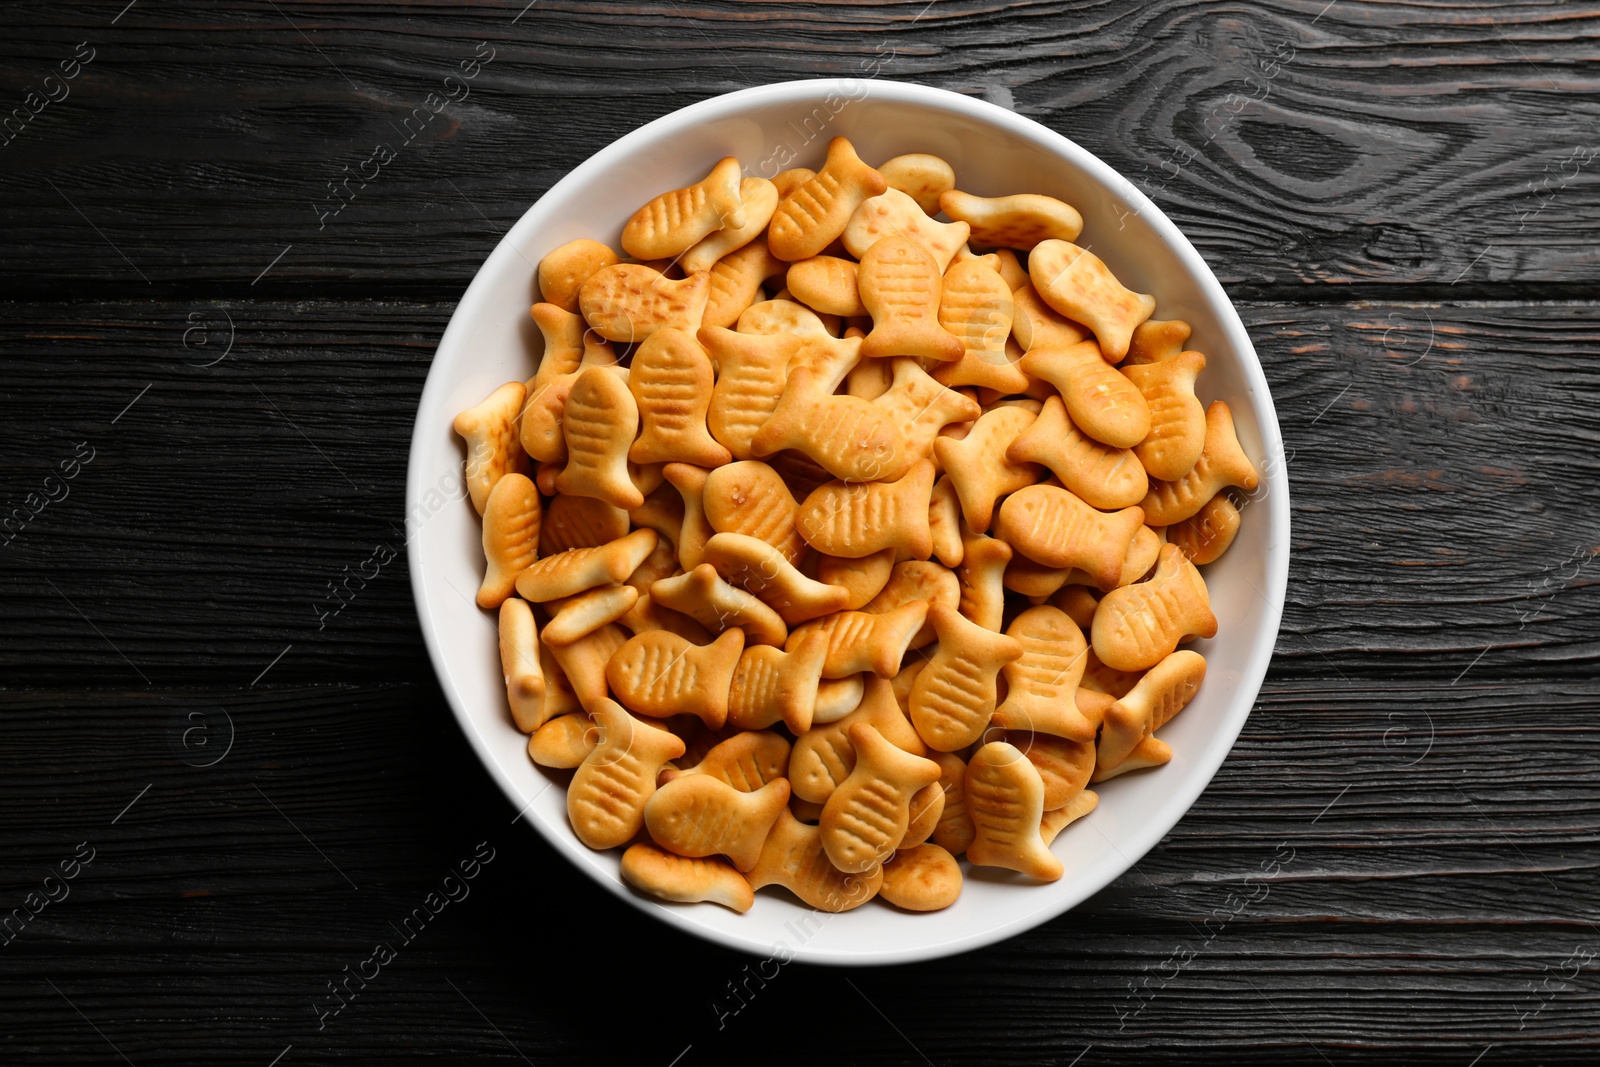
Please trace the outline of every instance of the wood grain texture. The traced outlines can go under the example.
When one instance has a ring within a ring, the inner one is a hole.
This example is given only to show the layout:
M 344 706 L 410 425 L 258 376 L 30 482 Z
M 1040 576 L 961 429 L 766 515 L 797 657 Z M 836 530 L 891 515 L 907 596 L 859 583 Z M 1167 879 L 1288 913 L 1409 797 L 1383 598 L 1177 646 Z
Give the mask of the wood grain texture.
M 56 492 L 0 551 L 0 919 L 82 844 L 95 852 L 64 898 L 0 942 L 0 1061 L 10 1064 L 580 1063 L 863 1062 L 898 1064 L 1592 1064 L 1600 1045 L 1600 706 L 1596 492 L 1600 92 L 1593 75 L 1594 3 L 1043 0 L 370 2 L 27 2 L 1 14 L 0 121 L 84 42 L 95 52 L 62 98 L 0 135 L 0 508 L 1 523 L 33 493 Z M 848 972 L 761 963 L 687 938 L 601 893 L 519 823 L 456 729 L 421 649 L 403 554 L 329 618 L 326 584 L 403 537 L 403 476 L 416 401 L 453 302 L 504 229 L 569 169 L 631 128 L 712 94 L 782 79 L 859 74 L 861 66 L 987 98 L 1063 131 L 1129 176 L 1171 214 L 1230 288 L 1263 361 L 1287 443 L 1295 541 L 1284 624 L 1266 686 L 1231 756 L 1184 820 L 1125 876 L 1071 913 L 996 947 L 926 965 Z M 396 928 L 480 842 L 495 852 L 470 889 L 406 942 Z M 404 145 L 380 176 L 319 229 L 330 186 L 386 139 Z M 463 60 L 490 51 L 470 90 L 406 141 L 400 126 Z M 384 940 L 402 945 L 395 961 L 338 1014 L 330 988 Z M 48 480 L 86 452 L 64 492 Z
M 1589 67 L 1600 6 L 1530 1 L 1433 5 L 1320 0 L 1212 5 L 1190 0 L 1015 3 L 993 0 L 794 4 L 616 0 L 452 5 L 282 2 L 138 5 L 112 23 L 123 3 L 113 0 L 79 8 L 31 2 L 8 10 L 9 94 L 15 104 L 82 41 L 96 52 L 62 101 L 45 107 L 6 147 L 0 213 L 11 247 L 0 275 L 9 291 L 35 296 L 68 279 L 95 294 L 325 296 L 344 291 L 452 300 L 495 240 L 553 181 L 624 132 L 681 106 L 726 91 L 790 78 L 863 75 L 918 81 L 996 100 L 1079 141 L 1156 198 L 1238 296 L 1277 297 L 1332 283 L 1373 293 L 1406 283 L 1444 292 L 1585 296 L 1597 278 L 1591 233 L 1600 215 L 1600 95 Z M 493 57 L 429 122 L 404 123 L 465 59 Z M 380 142 L 394 149 L 394 160 L 362 170 Z M 377 171 L 366 187 L 331 184 Z
M 600 1055 L 622 1062 L 665 1062 L 692 1043 L 701 1062 L 730 1060 L 782 1030 L 797 1001 L 845 1006 L 829 1030 L 866 1060 L 966 1063 L 1069 1061 L 1091 1043 L 1099 1062 L 1144 1059 L 1301 1063 L 1402 1055 L 1410 1062 L 1453 1063 L 1490 1045 L 1581 1063 L 1599 996 L 1588 963 L 1569 980 L 1571 953 L 1600 949 L 1592 902 L 1600 748 L 1589 726 L 1600 706 L 1593 680 L 1532 691 L 1526 685 L 1464 682 L 1446 711 L 1433 683 L 1332 687 L 1273 676 L 1230 759 L 1187 818 L 1137 867 L 1079 909 L 1007 944 L 927 966 L 847 973 L 790 965 L 756 984 L 742 958 L 666 930 L 598 892 L 527 830 L 482 774 L 431 685 L 280 687 L 219 698 L 214 690 L 71 693 L 25 690 L 0 694 L 0 757 L 13 800 L 0 815 L 13 858 L 0 879 L 0 901 L 16 902 L 82 840 L 97 850 L 65 901 L 48 906 L 9 946 L 0 988 L 16 1010 L 8 1061 L 102 1062 L 107 1050 L 53 983 L 136 1063 L 265 1062 L 290 1043 L 303 1063 L 354 1056 L 515 1058 L 506 1041 L 535 1063 Z M 325 984 L 365 957 L 482 840 L 496 851 L 465 898 L 449 905 L 345 1011 L 320 1030 L 312 1001 L 333 1005 Z M 552 995 L 550 966 L 577 988 L 600 988 L 644 944 L 672 977 L 631 1009 L 636 1025 L 616 1029 L 600 999 Z M 186 708 L 214 708 L 222 698 L 239 734 L 221 761 L 182 739 Z M 581 941 L 553 939 L 544 921 L 555 910 L 581 922 Z M 76 774 L 30 774 L 31 754 L 47 751 Z M 749 982 L 741 1010 L 726 985 Z
M 403 476 L 415 405 L 449 305 L 258 303 L 12 305 L 0 309 L 0 341 L 10 357 L 0 393 L 0 464 L 8 513 L 84 440 L 97 450 L 61 502 L 47 505 L 0 554 L 0 663 L 17 684 L 246 684 L 291 644 L 272 677 L 319 682 L 414 680 L 423 669 L 404 555 Z M 1277 669 L 1338 684 L 1355 677 L 1427 676 L 1442 681 L 1489 667 L 1539 678 L 1589 676 L 1600 653 L 1593 624 L 1600 538 L 1587 488 L 1600 474 L 1600 417 L 1587 399 L 1600 391 L 1600 373 L 1589 354 L 1600 339 L 1600 320 L 1591 304 L 1241 305 L 1274 391 L 1289 460 L 1294 555 Z M 326 586 L 360 567 L 381 544 L 398 555 L 336 616 Z M 231 317 L 236 341 L 226 360 L 203 368 L 219 351 Z
M 238 304 L 199 308 L 213 332 L 232 315 L 236 347 L 213 368 L 183 304 L 12 305 L 3 337 L 12 357 L 3 406 L 7 485 L 30 485 L 80 437 L 96 442 L 96 458 L 8 549 L 4 651 L 12 683 L 117 687 L 5 694 L 7 900 L 86 839 L 102 852 L 86 876 L 6 950 L 21 962 L 6 991 L 28 1022 L 12 1040 L 17 1060 L 101 1053 L 57 985 L 135 1061 L 217 1062 L 219 1048 L 339 1057 L 415 1053 L 517 1059 L 477 1010 L 536 1063 L 592 1052 L 598 1019 L 542 1004 L 538 978 L 504 960 L 504 929 L 526 929 L 529 885 L 545 900 L 580 901 L 598 951 L 670 944 L 674 987 L 616 1055 L 650 1060 L 670 1034 L 716 1059 L 783 1024 L 779 1001 L 865 995 L 936 1062 L 985 1062 L 999 1040 L 1015 1062 L 1068 1062 L 1088 1045 L 1107 1058 L 1319 1063 L 1323 1054 L 1447 1063 L 1520 1040 L 1551 1062 L 1586 1056 L 1593 981 L 1559 977 L 1594 940 L 1596 761 L 1588 574 L 1567 563 L 1582 527 L 1593 417 L 1571 398 L 1589 393 L 1595 313 L 1582 305 L 1245 306 L 1290 441 L 1296 544 L 1287 622 L 1272 678 L 1231 760 L 1178 830 L 1113 888 L 1032 936 L 953 962 L 850 978 L 794 966 L 738 1015 L 725 983 L 742 980 L 744 960 L 661 931 L 598 895 L 511 817 L 455 731 L 420 653 L 402 560 L 320 633 L 305 590 L 394 532 L 411 411 L 448 305 Z M 509 857 L 362 999 L 322 1030 L 312 1003 L 332 1004 L 325 986 L 480 839 Z M 922 1061 L 864 1002 L 842 1031 L 863 1056 Z M 1464 674 L 1476 627 L 1499 646 Z M 550 946 L 519 934 L 518 953 L 544 959 Z M 259 686 L 248 685 L 278 648 L 294 644 Z M 591 958 L 563 962 L 601 982 Z

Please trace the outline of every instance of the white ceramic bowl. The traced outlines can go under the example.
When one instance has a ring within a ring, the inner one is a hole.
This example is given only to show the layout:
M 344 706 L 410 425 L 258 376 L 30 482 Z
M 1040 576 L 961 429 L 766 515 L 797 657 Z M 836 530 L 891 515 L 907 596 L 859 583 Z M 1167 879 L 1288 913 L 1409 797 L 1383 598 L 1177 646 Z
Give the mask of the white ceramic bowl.
M 1081 902 L 1127 870 L 1176 824 L 1224 760 L 1256 698 L 1278 634 L 1289 557 L 1289 508 L 1281 440 L 1269 390 L 1247 334 L 1223 290 L 1191 244 L 1153 203 L 1103 162 L 1056 132 L 994 105 L 919 84 L 846 79 L 785 82 L 719 96 L 653 121 L 604 148 L 550 189 L 504 237 L 473 280 L 443 336 L 421 399 L 408 469 L 407 532 L 412 583 L 427 648 L 454 713 L 481 760 L 529 824 L 603 888 L 681 930 L 757 955 L 843 965 L 896 963 L 954 954 L 1022 933 Z M 815 913 L 782 891 L 764 891 L 744 916 L 711 904 L 669 905 L 638 895 L 619 880 L 619 852 L 597 853 L 580 844 L 568 825 L 562 781 L 532 763 L 507 710 L 493 616 L 472 603 L 482 570 L 479 523 L 460 486 L 465 449 L 451 430 L 452 417 L 506 381 L 527 379 L 535 368 L 539 342 L 528 313 L 539 258 L 566 241 L 587 236 L 616 245 L 626 217 L 653 195 L 698 180 L 716 159 L 732 154 L 761 177 L 795 165 L 819 166 L 829 137 L 846 135 L 869 164 L 912 151 L 933 152 L 952 163 L 961 189 L 991 196 L 1027 191 L 1053 195 L 1077 206 L 1086 222 L 1081 239 L 1133 290 L 1156 294 L 1158 318 L 1183 318 L 1194 326 L 1191 346 L 1207 354 L 1200 398 L 1230 403 L 1244 447 L 1263 469 L 1263 484 L 1247 508 L 1237 542 L 1207 575 L 1219 636 L 1194 646 L 1208 658 L 1208 676 L 1192 705 L 1161 732 L 1175 754 L 1166 767 L 1119 777 L 1101 787 L 1099 809 L 1064 832 L 1053 845 L 1067 871 L 1055 884 L 1031 884 L 1006 872 L 970 870 L 959 902 L 942 912 L 910 915 L 877 901 L 838 916 Z

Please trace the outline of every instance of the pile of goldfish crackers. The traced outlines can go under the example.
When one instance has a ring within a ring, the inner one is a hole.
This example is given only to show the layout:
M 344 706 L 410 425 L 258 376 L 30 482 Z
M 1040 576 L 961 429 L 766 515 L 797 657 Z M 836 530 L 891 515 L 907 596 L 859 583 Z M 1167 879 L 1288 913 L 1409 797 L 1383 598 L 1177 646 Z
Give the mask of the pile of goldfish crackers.
M 566 805 L 574 834 L 592 849 L 623 848 L 622 877 L 657 898 L 751 908 L 754 889 L 778 884 L 815 909 L 842 912 L 877 896 L 904 910 L 936 910 L 956 901 L 964 878 L 956 857 L 1048 882 L 1064 872 L 1049 843 L 1098 802 L 1089 785 L 1171 759 L 1156 731 L 1188 704 L 1206 672 L 1203 656 L 1177 646 L 1218 629 L 1199 570 L 1229 548 L 1241 521 L 1230 487 L 1251 491 L 1259 480 L 1221 401 L 1203 409 L 1193 389 L 1206 357 L 1186 349 L 1187 323 L 1152 320 L 1156 299 L 1128 289 L 1077 240 L 1083 221 L 1068 203 L 1031 192 L 986 199 L 960 190 L 946 161 L 917 153 L 868 167 L 845 138 L 832 140 L 823 167 L 748 178 L 730 156 L 694 185 L 658 195 L 628 220 L 617 251 L 587 238 L 554 249 L 538 265 L 543 356 L 531 381 L 508 383 L 456 418 L 487 564 L 477 603 L 496 610 L 509 707 L 538 765 L 571 770 Z

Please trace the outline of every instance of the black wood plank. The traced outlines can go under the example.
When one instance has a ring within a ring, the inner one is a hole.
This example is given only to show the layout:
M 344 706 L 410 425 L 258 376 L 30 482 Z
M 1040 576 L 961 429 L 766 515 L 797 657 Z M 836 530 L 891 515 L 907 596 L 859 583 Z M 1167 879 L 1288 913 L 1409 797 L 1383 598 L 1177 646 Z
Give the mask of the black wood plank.
M 1597 748 L 1592 724 L 1600 694 L 1593 681 L 1536 691 L 1518 683 L 1390 684 L 1341 689 L 1273 681 L 1218 778 L 1169 837 L 1131 872 L 1079 909 L 998 947 L 926 966 L 848 973 L 753 962 L 664 929 L 600 893 L 521 826 L 475 762 L 431 686 L 281 688 L 264 692 L 0 693 L 0 760 L 14 800 L 0 814 L 13 857 L 0 877 L 0 899 L 17 903 L 82 842 L 95 851 L 65 900 L 49 905 L 9 943 L 0 988 L 12 1007 L 6 1062 L 107 1063 L 108 1039 L 134 1063 L 264 1063 L 292 1044 L 291 1062 L 439 1057 L 648 1062 L 732 1060 L 790 1026 L 796 1002 L 839 1008 L 828 1032 L 858 1059 L 936 1063 L 1067 1062 L 1093 1045 L 1092 1062 L 1217 1056 L 1230 1062 L 1463 1062 L 1490 1046 L 1555 1062 L 1584 1062 L 1600 997 L 1594 981 Z M 319 1024 L 336 1002 L 326 988 L 394 935 L 391 926 L 483 841 L 494 853 L 478 879 L 343 1011 Z M 221 737 L 220 699 L 237 730 L 232 748 L 218 761 L 179 731 L 199 722 Z M 619 980 L 629 989 L 629 1027 L 608 1024 Z M 736 1001 L 726 983 L 751 983 Z
M 1600 1040 L 1595 584 L 1594 254 L 1600 95 L 1587 77 L 1600 7 L 1521 0 L 1465 4 L 926 0 L 789 4 L 549 0 L 440 4 L 255 0 L 233 4 L 28 1 L 6 7 L 1 145 L 0 502 L 6 513 L 75 474 L 0 552 L 0 914 L 76 853 L 94 855 L 62 899 L 0 944 L 4 1063 L 619 1062 L 1158 1063 L 1591 1063 Z M 1023 937 L 952 961 L 850 973 L 756 962 L 673 933 L 600 893 L 519 824 L 459 735 L 421 651 L 403 555 L 319 630 L 325 584 L 402 535 L 403 470 L 415 403 L 451 304 L 504 228 L 569 168 L 640 123 L 716 93 L 787 78 L 878 72 L 986 97 L 1063 131 L 1129 175 L 1175 217 L 1237 297 L 1271 382 L 1289 449 L 1296 554 L 1274 668 L 1233 754 L 1189 814 L 1142 863 L 1083 906 Z M 338 1014 L 329 988 L 482 841 L 496 851 L 471 889 Z M 346 208 L 318 227 L 330 190 L 465 60 L 493 50 L 479 77 Z M 76 54 L 86 58 L 70 81 L 43 81 Z
M 1399 284 L 1427 285 L 1437 294 L 1587 295 L 1596 279 L 1591 237 L 1600 209 L 1595 163 L 1600 95 L 1580 74 L 1600 19 L 1595 5 L 1515 1 L 1428 6 L 1325 0 L 1215 5 L 1190 0 L 1015 3 L 981 0 L 755 5 L 714 0 L 432 4 L 311 3 L 136 4 L 110 0 L 85 5 L 19 4 L 7 9 L 9 106 L 22 106 L 33 88 L 66 95 L 56 104 L 34 96 L 6 142 L 0 211 L 9 249 L 0 277 L 10 293 L 37 296 L 67 282 L 94 294 L 326 296 L 335 292 L 453 299 L 501 232 L 563 173 L 638 124 L 717 93 L 794 77 L 863 76 L 918 81 L 996 100 L 1075 138 L 1153 194 L 1241 296 L 1311 295 L 1328 282 L 1376 293 Z M 334 184 L 355 173 L 382 142 L 396 153 L 336 216 Z M 433 92 L 457 97 L 409 138 L 402 124 Z M 42 81 L 77 53 L 93 58 L 67 83 Z M 444 80 L 484 56 L 469 84 Z
M 1273 879 L 1273 907 L 1285 918 L 1323 919 L 1355 911 L 1365 920 L 1571 921 L 1600 911 L 1564 898 L 1556 887 L 1593 878 L 1600 745 L 1591 726 L 1600 692 L 1593 680 L 1539 689 L 1504 682 L 1392 683 L 1330 688 L 1273 676 L 1223 771 L 1164 845 L 1088 911 L 1203 918 L 1205 893 L 1257 871 L 1282 843 L 1297 856 Z M 79 899 L 157 899 L 201 887 L 213 895 L 402 885 L 429 871 L 405 842 L 505 831 L 511 812 L 477 764 L 433 684 L 397 686 L 261 687 L 255 690 L 98 691 L 71 699 L 58 690 L 0 691 L 3 758 L 11 798 L 4 815 L 17 866 L 0 873 L 0 890 L 22 895 L 34 881 L 27 870 L 56 864 L 62 841 L 113 839 L 122 861 L 95 864 L 96 877 L 78 890 Z M 1452 885 L 1511 879 L 1525 885 L 1517 898 L 1486 891 L 1452 897 Z M 123 925 L 115 937 L 130 946 L 161 940 L 165 930 Z
M 0 392 L 0 460 L 8 514 L 86 443 L 94 457 L 0 552 L 0 662 L 15 684 L 248 684 L 290 646 L 268 678 L 320 682 L 416 680 L 425 673 L 404 556 L 403 475 L 415 403 L 450 306 L 339 302 L 258 304 L 164 303 L 1 306 L 0 338 L 10 357 Z M 1247 305 L 1243 310 L 1272 384 L 1288 449 L 1295 550 L 1277 669 L 1341 686 L 1352 678 L 1405 675 L 1450 680 L 1484 670 L 1519 671 L 1529 678 L 1588 677 L 1596 662 L 1593 486 L 1597 463 L 1596 368 L 1589 356 L 1600 334 L 1593 306 L 1453 303 L 1322 307 Z M 383 545 L 397 554 L 340 614 L 324 620 L 328 586 Z M 230 317 L 235 341 L 225 360 L 204 366 L 223 351 Z

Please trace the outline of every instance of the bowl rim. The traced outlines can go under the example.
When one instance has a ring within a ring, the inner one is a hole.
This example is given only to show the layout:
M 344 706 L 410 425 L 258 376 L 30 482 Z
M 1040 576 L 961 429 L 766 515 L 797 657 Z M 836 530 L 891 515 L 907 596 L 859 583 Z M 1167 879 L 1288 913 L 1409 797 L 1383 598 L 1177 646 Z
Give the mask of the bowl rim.
M 810 102 L 869 81 L 868 97 L 930 107 L 991 125 L 1070 161 L 1106 191 L 1118 194 L 1182 262 L 1217 313 L 1217 324 L 1237 355 L 1256 410 L 1262 449 L 1262 500 L 1277 536 L 1267 545 L 1264 637 L 1250 652 L 1233 700 L 1253 710 L 1276 646 L 1287 588 L 1290 525 L 1289 490 L 1281 432 L 1272 395 L 1259 358 L 1231 299 L 1191 242 L 1153 201 L 1120 173 L 1076 142 L 1036 121 L 983 100 L 921 83 L 875 79 L 826 77 L 783 81 L 720 94 L 665 114 L 621 136 L 572 169 L 529 206 L 485 258 L 453 312 L 433 356 L 468 337 L 472 322 L 489 307 L 491 264 L 517 250 L 540 226 L 539 205 L 583 184 L 668 128 L 731 117 L 752 105 Z M 1013 937 L 1076 907 L 1133 868 L 1185 816 L 1232 749 L 1250 711 L 1219 728 L 1215 757 L 1197 761 L 1191 774 L 1174 785 L 1172 816 L 1143 823 L 1133 840 L 1112 847 L 1127 863 L 1118 872 L 1082 879 L 1047 904 L 976 931 L 931 944 L 865 954 L 837 955 L 804 943 L 790 950 L 785 959 L 834 966 L 872 966 L 923 961 L 963 953 Z M 406 547 L 414 601 L 428 656 L 445 699 L 483 767 L 519 813 L 533 803 L 499 767 L 489 740 L 481 733 L 454 686 L 425 583 L 422 537 L 411 537 Z M 684 910 L 660 906 L 570 854 L 581 846 L 548 833 L 530 817 L 539 836 L 565 859 L 630 905 L 688 934 L 752 955 L 770 955 L 772 943 L 700 924 Z M 429 486 L 423 484 L 424 452 L 436 427 L 422 423 L 448 385 L 431 360 L 409 446 L 405 514 L 414 514 Z

